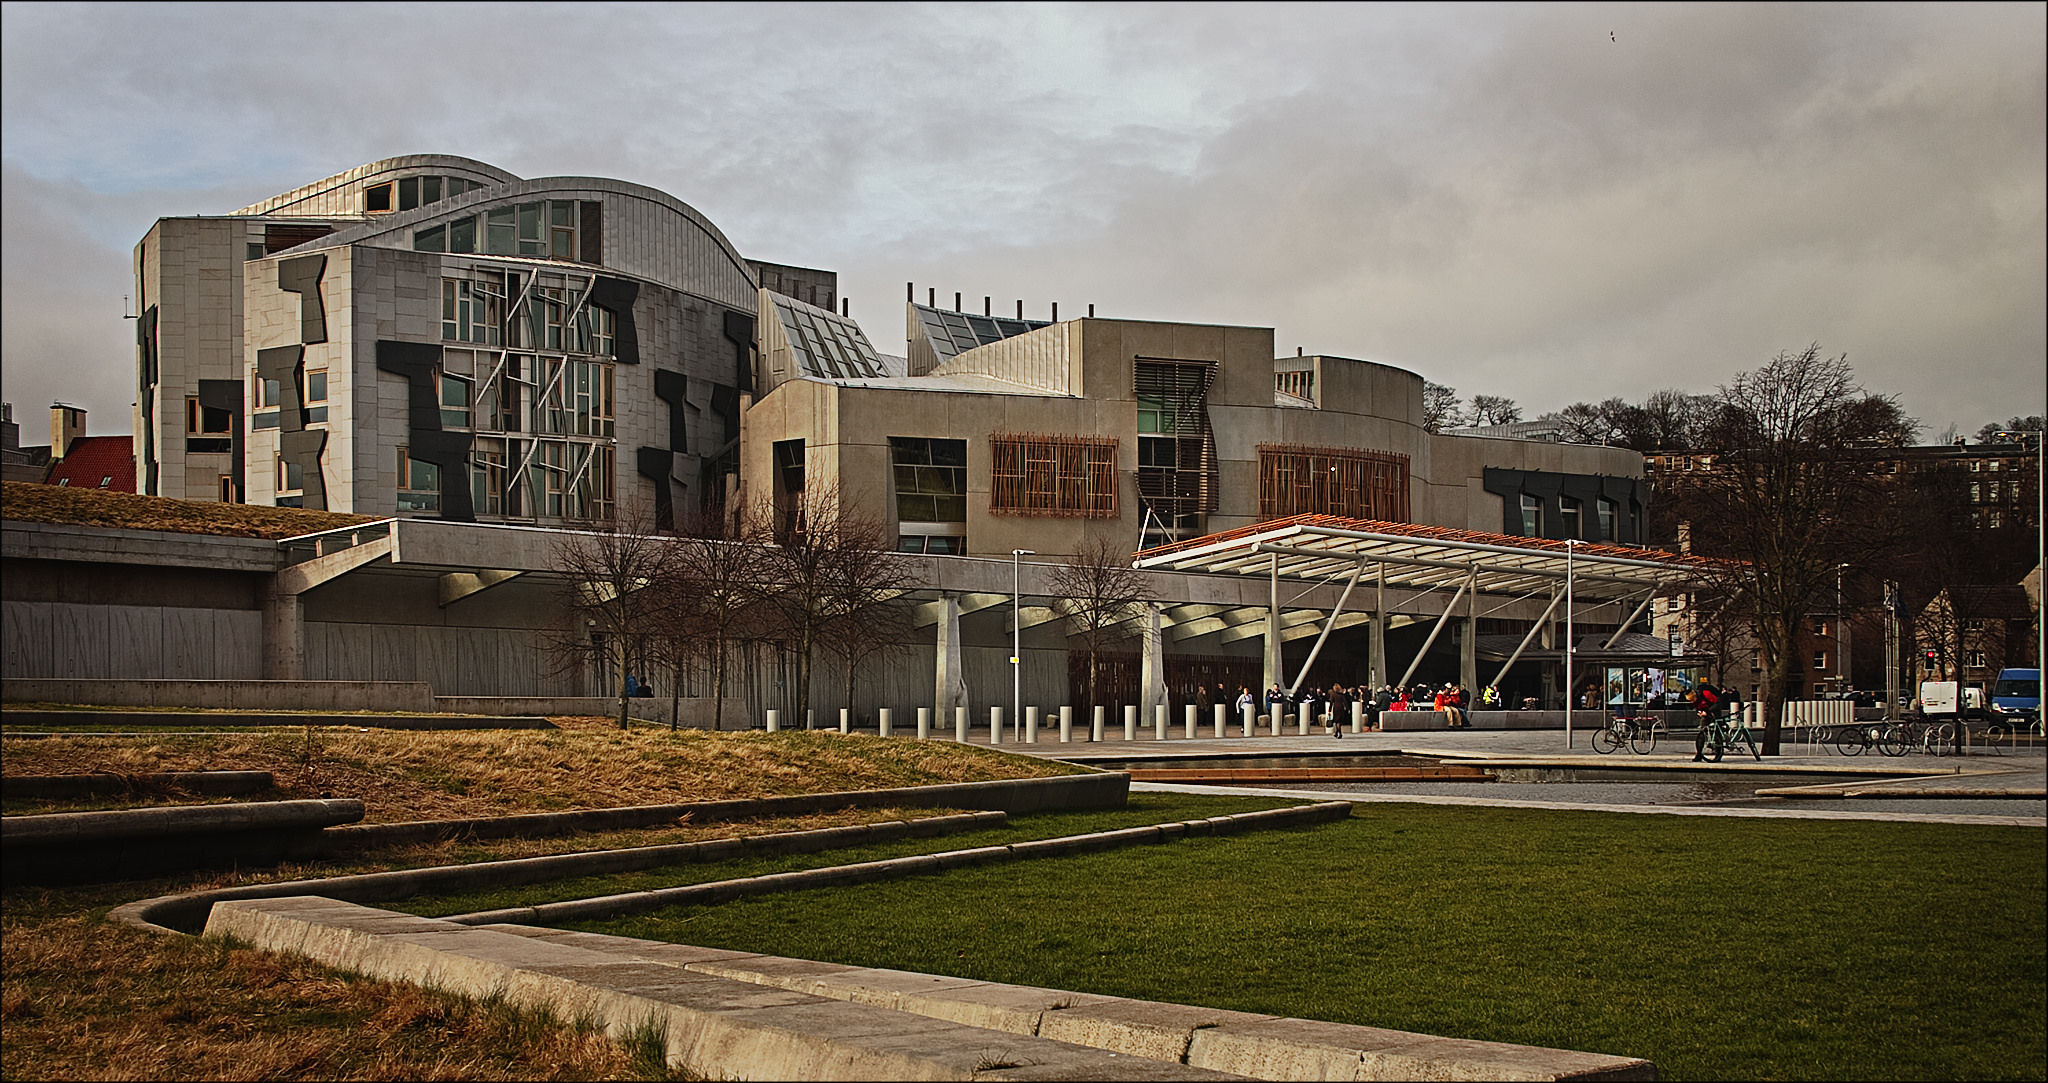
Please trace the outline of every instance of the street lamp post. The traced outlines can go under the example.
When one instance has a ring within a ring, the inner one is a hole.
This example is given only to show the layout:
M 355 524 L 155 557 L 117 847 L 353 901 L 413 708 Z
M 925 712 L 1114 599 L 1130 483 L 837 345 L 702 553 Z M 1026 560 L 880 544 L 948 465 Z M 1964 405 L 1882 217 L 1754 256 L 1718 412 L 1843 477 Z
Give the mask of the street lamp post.
M 1020 559 L 1022 555 L 1036 555 L 1034 551 L 1013 548 L 1013 653 L 1010 659 L 1013 671 L 1013 741 L 1021 723 L 1021 654 Z
M 1565 729 L 1568 750 L 1573 746 L 1573 715 L 1575 695 L 1574 676 L 1574 660 L 1575 644 L 1573 602 L 1574 578 L 1574 555 L 1579 539 L 1566 539 L 1567 549 L 1567 571 L 1565 604 L 1566 610 L 1565 677 Z
M 1839 563 L 1837 571 L 1837 588 L 1836 607 L 1837 625 L 1836 629 L 1838 680 L 1838 691 L 1849 692 L 1853 688 L 1850 652 L 1851 647 L 1849 622 L 1844 606 L 1843 575 L 1850 564 Z

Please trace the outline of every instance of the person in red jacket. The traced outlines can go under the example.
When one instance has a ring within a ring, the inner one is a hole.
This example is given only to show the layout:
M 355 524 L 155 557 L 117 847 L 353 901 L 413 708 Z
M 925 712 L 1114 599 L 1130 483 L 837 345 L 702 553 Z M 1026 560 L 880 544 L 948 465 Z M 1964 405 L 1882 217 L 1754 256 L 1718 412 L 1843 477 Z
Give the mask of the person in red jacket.
M 1720 692 L 1710 683 L 1703 681 L 1694 696 L 1695 710 L 1698 721 L 1698 731 L 1696 735 L 1696 752 L 1692 762 L 1702 762 L 1704 758 L 1704 748 L 1710 721 L 1718 711 L 1722 700 Z

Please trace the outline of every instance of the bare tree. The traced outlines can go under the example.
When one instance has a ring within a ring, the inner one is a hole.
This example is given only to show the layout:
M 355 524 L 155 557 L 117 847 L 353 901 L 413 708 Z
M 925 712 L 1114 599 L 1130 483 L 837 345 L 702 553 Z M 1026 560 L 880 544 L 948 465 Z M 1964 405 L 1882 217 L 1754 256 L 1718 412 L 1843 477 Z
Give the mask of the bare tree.
M 674 681 L 679 687 L 682 668 L 700 659 L 708 664 L 712 677 L 714 731 L 721 729 L 734 645 L 759 634 L 762 621 L 761 606 L 770 573 L 764 549 L 753 543 L 725 539 L 717 510 L 698 518 L 682 523 L 682 536 L 671 545 L 666 570 L 658 584 L 661 601 L 660 640 L 676 671 Z M 672 693 L 672 710 L 679 709 L 679 690 Z
M 1423 427 L 1427 432 L 1436 433 L 1464 424 L 1459 397 L 1455 388 L 1426 380 L 1423 404 Z
M 773 632 L 792 650 L 798 666 L 793 709 L 809 710 L 815 653 L 834 624 L 857 624 L 862 609 L 901 588 L 902 565 L 885 541 L 886 533 L 877 519 L 847 510 L 836 488 L 814 487 L 795 495 L 783 513 L 761 508 L 749 515 L 748 538 L 766 543 L 767 586 L 762 611 L 772 624 Z
M 1052 594 L 1060 600 L 1070 636 L 1079 639 L 1088 657 L 1088 678 L 1085 707 L 1091 710 L 1096 704 L 1100 652 L 1129 637 L 1128 624 L 1141 614 L 1144 605 L 1155 597 L 1141 574 L 1131 566 L 1129 555 L 1102 537 L 1084 545 L 1072 558 L 1049 572 L 1048 583 Z
M 1471 399 L 1472 409 L 1471 424 L 1478 426 L 1499 425 L 1521 421 L 1521 409 L 1513 399 L 1494 395 L 1478 394 Z
M 1867 562 L 1896 539 L 1895 519 L 1880 513 L 1887 503 L 1887 487 L 1855 448 L 1906 442 L 1915 426 L 1892 398 L 1867 394 L 1856 383 L 1844 357 L 1824 357 L 1817 344 L 1796 353 L 1782 353 L 1757 370 L 1740 374 L 1718 394 L 1716 411 L 1701 433 L 1700 446 L 1717 456 L 1715 468 L 1682 493 L 1697 553 L 1735 559 L 1718 585 L 1753 628 L 1763 668 L 1762 697 L 1768 705 L 1764 750 L 1775 754 L 1779 748 L 1782 708 L 1791 681 L 1804 668 L 1795 653 L 1800 627 L 1815 609 L 1833 605 L 1838 564 Z
M 562 608 L 574 618 L 574 627 L 554 643 L 559 656 L 593 658 L 616 679 L 619 728 L 627 728 L 629 703 L 624 679 L 635 653 L 657 629 L 660 592 L 650 589 L 663 575 L 669 540 L 653 532 L 643 508 L 622 506 L 611 531 L 570 532 L 558 535 L 552 543 L 551 564 L 563 580 L 559 596 Z

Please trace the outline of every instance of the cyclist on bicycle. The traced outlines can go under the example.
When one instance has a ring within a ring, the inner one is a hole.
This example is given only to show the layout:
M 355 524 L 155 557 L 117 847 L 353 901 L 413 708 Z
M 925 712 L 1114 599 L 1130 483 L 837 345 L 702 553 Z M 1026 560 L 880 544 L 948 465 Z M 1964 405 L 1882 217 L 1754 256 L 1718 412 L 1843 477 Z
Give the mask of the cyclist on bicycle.
M 1696 739 L 1696 752 L 1692 762 L 1703 762 L 1705 747 L 1712 721 L 1722 700 L 1722 695 L 1712 684 L 1703 681 L 1695 694 L 1695 710 L 1699 723 Z

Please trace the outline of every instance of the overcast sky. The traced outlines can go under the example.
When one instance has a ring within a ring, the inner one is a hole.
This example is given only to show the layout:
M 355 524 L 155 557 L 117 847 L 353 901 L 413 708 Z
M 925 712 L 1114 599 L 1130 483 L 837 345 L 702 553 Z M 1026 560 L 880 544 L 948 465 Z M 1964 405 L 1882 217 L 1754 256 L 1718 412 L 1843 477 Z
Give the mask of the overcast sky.
M 610 176 L 662 188 L 706 213 L 748 257 L 834 269 L 877 348 L 901 354 L 905 281 L 1045 319 L 1050 301 L 1075 314 L 1276 327 L 1276 347 L 1386 361 L 1459 389 L 1514 397 L 1530 417 L 1580 399 L 1639 398 L 1665 387 L 1707 392 L 1779 352 L 1818 342 L 1925 423 L 1927 436 L 2043 409 L 2048 250 L 2044 250 L 2044 5 L 1934 6 L 1138 6 L 56 5 L 4 6 L 4 232 L 4 390 L 29 443 L 46 442 L 46 408 L 54 398 L 89 407 L 93 433 L 126 432 L 133 393 L 133 325 L 121 318 L 133 247 L 158 216 L 222 213 L 365 162 L 418 151 L 468 155 L 522 176 Z

